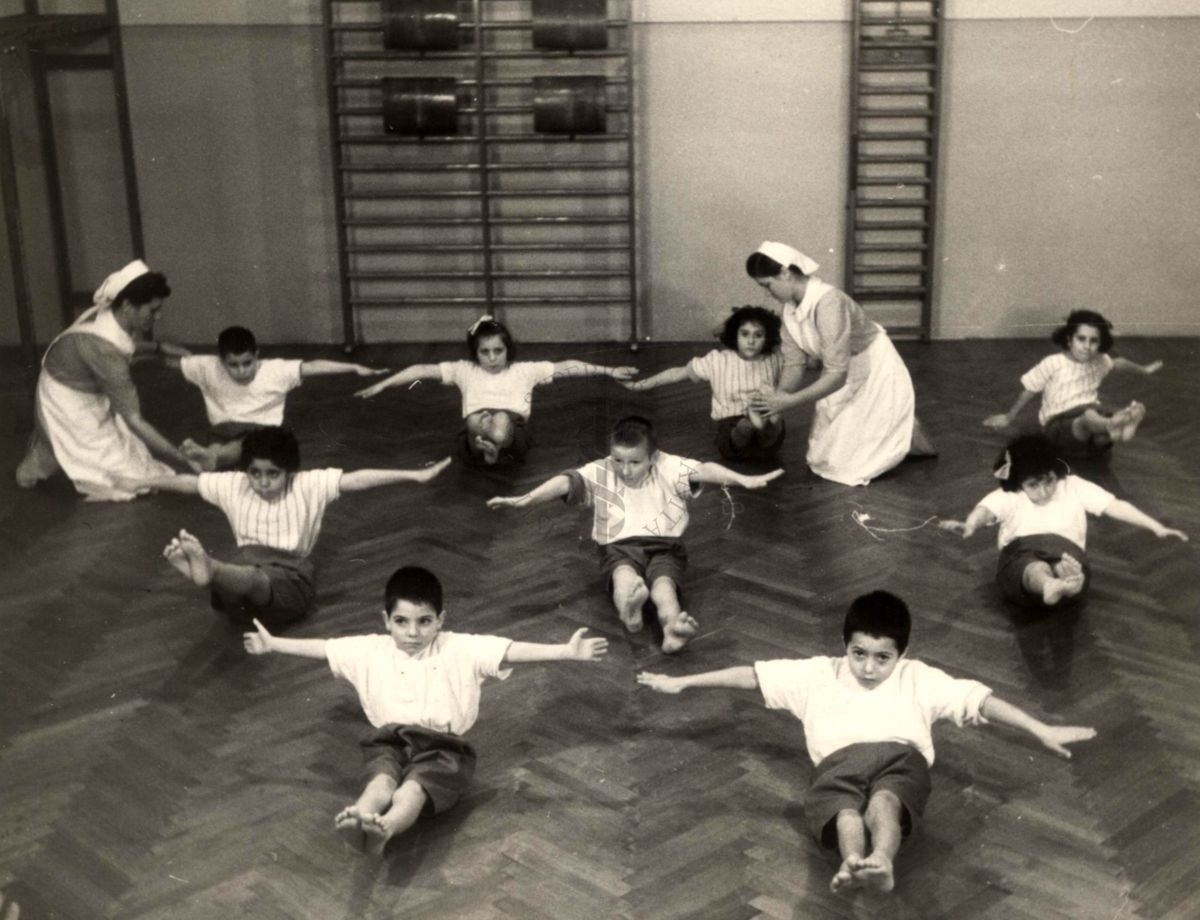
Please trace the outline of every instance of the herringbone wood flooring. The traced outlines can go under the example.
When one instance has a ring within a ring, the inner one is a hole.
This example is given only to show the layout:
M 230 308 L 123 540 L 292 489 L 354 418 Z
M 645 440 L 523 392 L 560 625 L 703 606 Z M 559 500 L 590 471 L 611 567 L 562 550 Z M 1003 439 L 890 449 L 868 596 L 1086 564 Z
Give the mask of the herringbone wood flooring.
M 28 918 L 550 918 L 1121 918 L 1193 918 L 1200 850 L 1200 749 L 1196 550 L 1109 521 L 1093 522 L 1089 547 L 1098 576 L 1085 614 L 1017 623 L 991 590 L 995 548 L 988 536 L 966 544 L 922 523 L 933 515 L 962 516 L 989 487 L 988 467 L 1001 439 L 977 422 L 1012 401 L 1019 374 L 1043 352 L 1035 342 L 902 344 L 916 381 L 920 410 L 942 457 L 904 466 L 866 489 L 847 489 L 805 475 L 803 420 L 794 420 L 782 458 L 789 474 L 763 493 L 709 491 L 693 504 L 687 599 L 703 633 L 678 659 L 663 659 L 645 636 L 625 637 L 601 592 L 585 514 L 557 506 L 489 514 L 484 498 L 526 488 L 599 452 L 609 423 L 633 409 L 655 417 L 667 450 L 711 458 L 706 391 L 685 387 L 633 395 L 604 380 L 566 381 L 537 393 L 532 461 L 513 479 L 452 469 L 430 488 L 402 487 L 346 497 L 330 509 L 318 551 L 320 609 L 295 635 L 323 636 L 375 630 L 383 581 L 398 563 L 422 562 L 447 582 L 450 628 L 556 642 L 581 625 L 610 638 L 610 657 L 599 666 L 529 665 L 486 691 L 472 739 L 481 754 L 473 789 L 459 807 L 393 843 L 382 861 L 350 854 L 331 829 L 332 816 L 359 791 L 357 738 L 366 724 L 351 693 L 313 660 L 252 657 L 158 554 L 172 533 L 185 526 L 218 553 L 231 543 L 222 514 L 198 500 L 160 494 L 126 505 L 84 505 L 61 479 L 26 494 L 2 478 L 0 882 Z M 640 668 L 683 673 L 777 657 L 837 653 L 842 609 L 853 595 L 880 585 L 908 599 L 916 618 L 912 655 L 991 684 L 999 694 L 1048 719 L 1096 725 L 1100 736 L 1063 762 L 1003 728 L 941 729 L 927 824 L 900 852 L 897 892 L 888 899 L 828 895 L 832 865 L 802 831 L 803 790 L 810 772 L 800 725 L 747 693 L 702 692 L 664 698 L 634 685 Z M 1200 540 L 1196 503 L 1200 351 L 1195 340 L 1125 342 L 1131 357 L 1168 361 L 1155 379 L 1111 377 L 1105 393 L 1114 402 L 1142 398 L 1151 410 L 1142 432 L 1105 467 L 1080 471 Z M 357 381 L 326 377 L 295 393 L 288 409 L 310 466 L 414 465 L 443 455 L 455 429 L 458 392 L 426 384 L 364 404 L 348 398 Z M 196 391 L 157 367 L 139 368 L 147 415 L 175 437 L 203 430 L 203 409 Z M 6 470 L 15 467 L 30 409 L 14 356 L 0 380 L 10 425 L 0 451 Z M 452 346 L 369 350 L 362 360 L 396 365 L 458 356 Z M 526 355 L 627 363 L 622 347 L 528 347 Z M 646 372 L 681 362 L 703 346 L 651 346 L 634 359 Z

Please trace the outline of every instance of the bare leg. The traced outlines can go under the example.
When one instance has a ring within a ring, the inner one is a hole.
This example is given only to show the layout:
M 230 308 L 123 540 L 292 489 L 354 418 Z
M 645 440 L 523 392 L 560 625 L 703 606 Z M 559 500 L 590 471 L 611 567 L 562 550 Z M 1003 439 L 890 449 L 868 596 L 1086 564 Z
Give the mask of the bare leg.
M 862 814 L 853 809 L 844 809 L 836 816 L 836 823 L 839 851 L 843 860 L 830 883 L 831 892 L 836 893 L 859 886 L 862 882 L 852 874 L 861 867 L 864 857 L 866 841 L 866 832 Z
M 914 416 L 912 434 L 908 456 L 915 457 L 935 457 L 938 453 L 936 449 L 925 433 L 920 421 Z
M 271 588 L 269 578 L 256 566 L 225 563 L 215 559 L 208 554 L 198 539 L 185 530 L 181 530 L 178 536 L 171 541 L 164 550 L 164 555 L 173 566 L 198 586 L 212 588 L 221 594 L 235 601 L 245 600 L 256 605 L 265 605 L 271 600 Z
M 396 781 L 387 774 L 377 774 L 369 781 L 357 801 L 340 812 L 335 818 L 335 827 L 339 832 L 354 849 L 360 852 L 364 850 L 366 840 L 362 822 L 365 816 L 378 814 L 387 808 L 397 787 Z
M 378 812 L 362 815 L 362 828 L 367 838 L 369 851 L 380 855 L 391 838 L 408 829 L 419 817 L 427 800 L 427 795 L 419 783 L 412 779 L 407 779 L 395 790 L 390 799 L 390 805 L 385 812 Z
M 1063 597 L 1076 595 L 1082 590 L 1083 584 L 1082 567 L 1068 575 L 1061 576 L 1046 562 L 1034 562 L 1026 567 L 1022 576 L 1023 587 L 1032 594 L 1041 596 L 1044 603 L 1049 606 L 1056 605 Z M 1070 556 L 1064 556 L 1059 565 Z
M 613 602 L 624 625 L 629 632 L 639 632 L 643 627 L 643 608 L 650 595 L 644 580 L 631 565 L 621 565 L 615 569 L 612 576 L 613 586 Z
M 661 576 L 655 579 L 650 589 L 651 596 L 656 606 L 659 620 L 663 630 L 662 652 L 672 654 L 682 649 L 695 635 L 698 629 L 697 621 L 680 608 L 676 584 L 671 577 Z
M 1115 415 L 1114 420 L 1121 419 L 1120 427 L 1113 435 L 1113 439 L 1126 442 L 1132 439 L 1146 415 L 1145 405 L 1133 400 L 1128 407 Z
M 1072 420 L 1071 427 L 1072 436 L 1077 440 L 1102 446 L 1116 440 L 1127 418 L 1125 409 L 1111 417 L 1107 417 L 1092 409 L 1088 409 Z
M 894 794 L 883 789 L 872 794 L 863 819 L 871 838 L 872 852 L 862 860 L 858 868 L 852 873 L 865 887 L 880 892 L 890 892 L 894 887 L 893 863 L 901 841 L 900 819 L 903 806 Z

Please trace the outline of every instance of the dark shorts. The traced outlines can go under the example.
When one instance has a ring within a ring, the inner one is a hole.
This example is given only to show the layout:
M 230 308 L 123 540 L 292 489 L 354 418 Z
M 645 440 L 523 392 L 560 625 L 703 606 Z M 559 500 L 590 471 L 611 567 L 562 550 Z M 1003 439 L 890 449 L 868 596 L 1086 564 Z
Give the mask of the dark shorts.
M 648 586 L 652 586 L 655 580 L 661 577 L 671 578 L 679 590 L 687 564 L 687 552 L 679 540 L 660 538 L 631 538 L 600 546 L 600 565 L 606 577 L 607 590 L 611 595 L 614 571 L 621 566 L 631 567 L 642 577 Z
M 390 723 L 370 732 L 359 741 L 363 754 L 363 778 L 368 782 L 376 776 L 385 775 L 391 777 L 398 785 L 410 778 L 420 784 L 428 799 L 424 810 L 439 814 L 449 809 L 461 798 L 473 775 L 477 759 L 474 748 L 459 736 L 415 726 Z
M 500 449 L 495 464 L 487 464 L 482 453 L 472 444 L 466 426 L 456 435 L 455 454 L 464 464 L 478 468 L 497 468 L 524 463 L 532 442 L 525 418 L 514 413 L 509 413 L 513 423 L 513 435 L 511 443 Z
M 315 572 L 312 562 L 307 558 L 263 546 L 247 545 L 238 548 L 230 562 L 237 565 L 254 566 L 266 574 L 270 582 L 271 598 L 265 605 L 252 604 L 245 599 L 233 599 L 214 591 L 211 595 L 212 606 L 229 617 L 236 625 L 249 629 L 253 628 L 252 621 L 257 618 L 271 631 L 288 626 L 304 618 L 311 612 L 316 597 Z
M 769 436 L 774 439 L 764 443 L 763 432 L 756 430 L 746 444 L 739 448 L 732 441 L 732 431 L 745 416 L 735 416 L 718 419 L 715 444 L 722 458 L 726 460 L 769 461 L 776 457 L 784 440 L 786 429 L 782 420 Z
M 915 748 L 899 742 L 872 742 L 849 745 L 830 754 L 815 769 L 805 800 L 805 819 L 809 830 L 822 847 L 833 849 L 837 846 L 836 817 L 843 810 L 865 811 L 872 793 L 885 790 L 895 795 L 902 805 L 901 822 L 902 835 L 906 837 L 918 826 L 931 790 L 929 767 L 925 757 Z
M 1094 410 L 1104 417 L 1111 417 L 1114 413 L 1097 402 L 1078 406 L 1050 418 L 1043 427 L 1043 435 L 1068 458 L 1077 458 L 1102 455 L 1111 450 L 1112 443 L 1096 444 L 1092 439 L 1082 440 L 1076 438 L 1072 431 L 1073 421 L 1088 410 Z
M 1052 565 L 1058 562 L 1064 554 L 1069 554 L 1081 563 L 1085 580 L 1083 590 L 1077 595 L 1064 600 L 1054 608 L 1083 601 L 1090 584 L 1090 568 L 1086 552 L 1072 541 L 1057 534 L 1036 534 L 1015 539 L 1001 549 L 997 568 L 996 579 L 1001 591 L 1006 599 L 1021 606 L 1048 609 L 1040 596 L 1030 592 L 1024 587 L 1023 576 L 1026 568 L 1032 563 L 1043 562 Z

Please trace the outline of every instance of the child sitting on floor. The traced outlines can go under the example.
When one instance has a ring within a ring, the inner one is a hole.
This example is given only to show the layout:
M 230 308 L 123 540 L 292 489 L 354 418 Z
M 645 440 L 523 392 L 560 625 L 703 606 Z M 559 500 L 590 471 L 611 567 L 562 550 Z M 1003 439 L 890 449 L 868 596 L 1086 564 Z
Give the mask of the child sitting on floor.
M 744 306 L 734 309 L 724 323 L 718 338 L 723 347 L 691 360 L 684 366 L 667 369 L 645 379 L 623 384 L 628 390 L 643 391 L 682 381 L 709 382 L 712 391 L 711 416 L 717 423 L 716 447 L 724 460 L 773 460 L 778 453 L 785 433 L 783 421 L 776 415 L 765 415 L 750 408 L 750 398 L 759 392 L 773 392 L 777 387 L 782 369 L 781 342 L 781 320 L 775 313 L 758 306 Z
M 626 629 L 635 633 L 643 627 L 643 608 L 648 599 L 654 602 L 663 633 L 662 652 L 669 653 L 680 651 L 697 632 L 698 622 L 680 608 L 679 588 L 688 558 L 681 539 L 688 522 L 687 500 L 699 494 L 703 483 L 759 488 L 783 474 L 783 469 L 755 476 L 741 474 L 715 463 L 690 460 L 658 450 L 652 423 L 642 417 L 630 416 L 618 422 L 609 437 L 610 456 L 556 476 L 522 496 L 492 498 L 487 502 L 488 508 L 523 507 L 562 498 L 569 504 L 581 504 L 594 508 L 592 537 L 601 548 L 601 566 L 608 580 L 607 589 Z
M 241 438 L 250 429 L 281 425 L 284 420 L 286 394 L 309 377 L 350 373 L 365 376 L 387 373 L 387 369 L 374 369 L 358 364 L 327 360 L 260 359 L 254 334 L 246 328 L 235 326 L 224 329 L 217 338 L 218 355 L 192 355 L 180 358 L 165 358 L 165 363 L 180 370 L 185 379 L 201 390 L 214 441 L 205 446 L 189 438 L 181 445 L 184 455 L 205 471 L 234 468 L 241 456 Z
M 592 661 L 606 655 L 607 639 L 584 638 L 585 628 L 577 629 L 568 642 L 558 645 L 517 642 L 498 637 L 441 631 L 445 621 L 441 583 L 429 570 L 416 567 L 399 568 L 387 582 L 383 618 L 387 633 L 328 639 L 293 639 L 273 636 L 259 621 L 245 636 L 245 650 L 256 655 L 275 652 L 327 660 L 333 674 L 351 683 L 373 728 L 362 740 L 366 786 L 357 801 L 337 814 L 334 825 L 357 849 L 369 842 L 371 852 L 381 853 L 389 839 L 410 827 L 422 813 L 443 813 L 461 797 L 475 769 L 476 753 L 462 737 L 478 718 L 481 685 L 486 678 L 507 679 L 514 663 L 557 660 Z
M 1186 541 L 1187 534 L 1167 527 L 1100 487 L 1071 473 L 1054 445 L 1043 435 L 1027 435 L 1011 441 L 994 465 L 993 475 L 1001 486 L 984 497 L 964 521 L 944 520 L 938 526 L 968 538 L 980 527 L 999 523 L 998 542 L 1000 553 L 996 578 L 1004 597 L 1020 606 L 1041 607 L 1082 600 L 1091 574 L 1086 553 L 1087 514 L 1103 515 L 1150 530 L 1159 538 L 1170 536 Z
M 467 330 L 467 348 L 470 360 L 413 365 L 355 394 L 362 398 L 371 398 L 388 388 L 427 379 L 458 386 L 462 393 L 462 412 L 464 427 L 458 437 L 458 456 L 470 465 L 509 465 L 523 462 L 531 444 L 527 423 L 531 410 L 533 388 L 569 376 L 608 375 L 619 381 L 630 380 L 637 372 L 637 368 L 600 366 L 577 360 L 554 362 L 516 362 L 516 344 L 506 326 L 489 316 L 483 316 Z
M 273 629 L 282 628 L 308 615 L 316 598 L 314 566 L 308 557 L 316 543 L 327 506 L 345 493 L 403 482 L 428 483 L 450 464 L 449 458 L 421 470 L 367 469 L 346 472 L 336 468 L 300 471 L 300 449 L 290 429 L 273 427 L 251 430 L 242 441 L 241 471 L 177 475 L 137 481 L 137 487 L 195 494 L 224 511 L 233 530 L 238 549 L 232 561 L 225 562 L 212 557 L 195 537 L 183 529 L 163 550 L 169 563 L 198 586 L 210 588 L 213 607 L 229 616 L 239 626 L 246 627 L 256 617 Z
M 842 861 L 829 886 L 834 893 L 860 887 L 886 893 L 894 887 L 893 862 L 902 840 L 918 825 L 931 789 L 929 770 L 935 759 L 930 725 L 939 719 L 952 719 L 957 725 L 997 722 L 1023 730 L 1053 752 L 1070 758 L 1066 745 L 1095 737 L 1095 729 L 1077 726 L 1050 726 L 994 696 L 989 687 L 972 680 L 956 679 L 938 668 L 905 657 L 911 629 L 910 613 L 903 601 L 888 592 L 876 591 L 853 600 L 842 624 L 845 656 L 760 661 L 756 664 L 680 677 L 641 672 L 637 682 L 659 692 L 675 694 L 691 686 L 759 690 L 768 708 L 786 709 L 803 722 L 807 748 L 814 767 L 804 806 L 807 827 L 822 847 L 839 849 Z
M 1042 393 L 1039 422 L 1047 438 L 1069 456 L 1095 455 L 1109 448 L 1113 443 L 1131 441 L 1146 413 L 1144 405 L 1136 401 L 1116 412 L 1101 406 L 1098 387 L 1113 369 L 1135 371 L 1144 375 L 1155 374 L 1162 366 L 1161 360 L 1142 366 L 1122 357 L 1112 358 L 1109 353 L 1114 343 L 1110 323 L 1099 313 L 1089 310 L 1077 310 L 1070 313 L 1065 324 L 1054 331 L 1050 339 L 1063 351 L 1047 357 L 1021 377 L 1023 390 L 1007 413 L 989 416 L 982 424 L 993 429 L 1009 428 L 1025 405 Z

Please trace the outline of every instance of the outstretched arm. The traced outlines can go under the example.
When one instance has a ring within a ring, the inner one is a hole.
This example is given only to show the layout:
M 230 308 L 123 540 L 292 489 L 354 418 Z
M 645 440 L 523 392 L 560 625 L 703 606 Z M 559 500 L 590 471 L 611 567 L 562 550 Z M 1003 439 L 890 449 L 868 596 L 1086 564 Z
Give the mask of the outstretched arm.
M 1171 536 L 1187 542 L 1188 538 L 1187 534 L 1179 530 L 1168 528 L 1126 501 L 1118 499 L 1113 501 L 1104 511 L 1104 515 L 1129 524 L 1147 529 L 1160 538 Z
M 971 537 L 981 526 L 991 526 L 997 523 L 995 515 L 982 505 L 976 505 L 965 521 L 947 519 L 939 521 L 938 525 L 940 529 L 960 534 L 964 539 Z
M 759 687 L 754 667 L 748 666 L 737 666 L 721 670 L 706 672 L 685 676 L 675 677 L 649 672 L 640 672 L 637 676 L 637 683 L 659 692 L 669 694 L 676 694 L 687 688 L 720 688 L 753 690 Z
M 608 643 L 606 638 L 584 638 L 587 628 L 579 628 L 565 644 L 551 644 L 512 642 L 509 646 L 504 658 L 504 664 L 510 664 L 543 661 L 595 661 L 607 654 Z
M 491 509 L 506 507 L 525 507 L 544 503 L 567 496 L 570 489 L 570 478 L 565 474 L 559 474 L 530 491 L 522 495 L 509 497 L 495 497 L 487 501 L 487 507 Z
M 327 360 L 310 360 L 301 362 L 301 373 L 303 377 L 353 373 L 359 376 L 375 376 L 388 373 L 389 368 L 371 368 L 360 364 Z
M 1033 391 L 1023 389 L 1008 412 L 987 417 L 983 421 L 983 426 L 994 429 L 1002 429 L 1010 426 L 1026 405 L 1036 397 L 1037 393 Z
M 131 491 L 146 489 L 175 492 L 182 494 L 198 494 L 198 476 L 193 474 L 176 474 L 162 477 L 146 478 L 116 477 L 115 483 L 118 487 Z
M 691 473 L 688 480 L 693 483 L 703 483 L 721 485 L 737 485 L 749 489 L 759 489 L 771 481 L 783 475 L 784 471 L 782 468 L 763 474 L 751 476 L 739 473 L 724 466 L 713 462 L 704 462 Z
M 264 627 L 258 619 L 253 619 L 257 631 L 244 633 L 244 646 L 247 652 L 254 655 L 261 655 L 273 652 L 303 657 L 322 659 L 326 657 L 326 639 L 298 639 L 274 636 Z
M 625 382 L 623 386 L 632 391 L 643 391 L 653 389 L 657 387 L 686 381 L 695 382 L 700 382 L 699 378 L 694 375 L 685 365 L 681 367 L 669 368 L 647 378 L 641 380 Z
M 343 492 L 354 492 L 404 482 L 426 483 L 432 480 L 453 461 L 448 457 L 423 469 L 365 469 L 342 473 L 339 489 Z
M 1117 357 L 1113 359 L 1113 366 L 1114 370 L 1133 371 L 1145 375 L 1151 375 L 1157 373 L 1163 366 L 1163 362 L 1160 360 L 1144 365 L 1139 364 L 1123 357 Z
M 1016 728 L 1030 734 L 1050 750 L 1068 759 L 1072 756 L 1066 745 L 1094 738 L 1096 734 L 1095 728 L 1078 726 L 1053 726 L 1045 724 L 1019 708 L 992 695 L 985 700 L 980 710 L 985 719 Z
M 638 372 L 638 368 L 629 366 L 615 367 L 598 365 L 576 360 L 568 360 L 554 363 L 554 373 L 552 379 L 556 380 L 571 376 L 593 376 L 597 375 L 610 376 L 619 381 L 631 380 Z
M 360 398 L 371 398 L 389 388 L 409 384 L 415 381 L 425 379 L 441 379 L 441 371 L 437 364 L 421 364 L 410 366 L 375 384 L 353 394 Z

